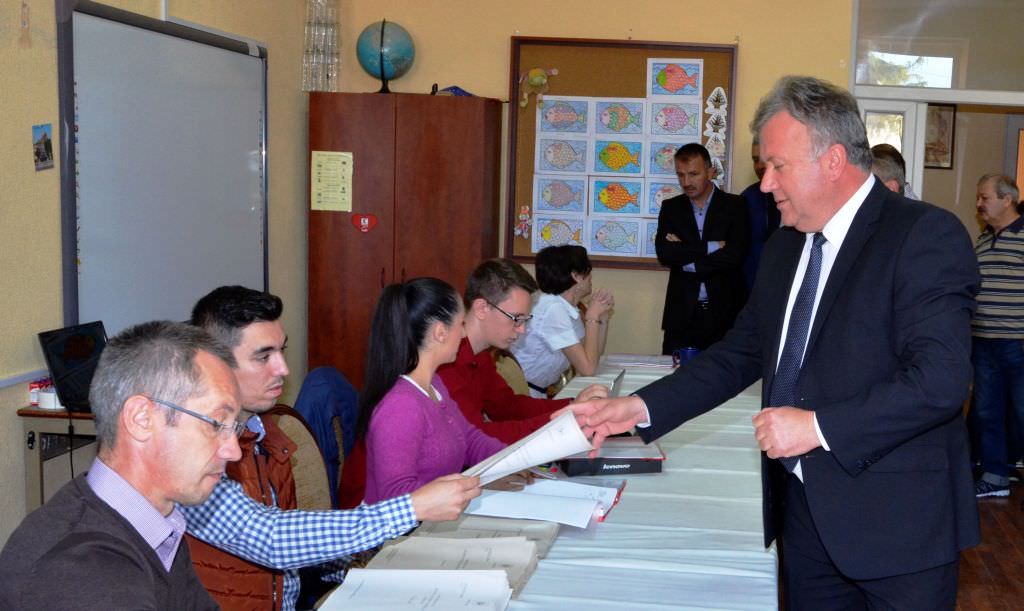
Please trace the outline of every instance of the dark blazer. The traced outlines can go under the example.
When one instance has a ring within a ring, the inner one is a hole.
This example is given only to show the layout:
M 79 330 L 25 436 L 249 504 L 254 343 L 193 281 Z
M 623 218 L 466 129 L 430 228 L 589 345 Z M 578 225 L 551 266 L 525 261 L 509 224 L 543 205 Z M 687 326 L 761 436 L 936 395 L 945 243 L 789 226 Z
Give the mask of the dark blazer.
M 814 410 L 830 452 L 818 448 L 801 457 L 807 501 L 826 549 L 840 570 L 853 579 L 870 579 L 920 571 L 956 560 L 958 551 L 979 542 L 979 525 L 961 408 L 970 380 L 970 324 L 979 277 L 968 234 L 952 213 L 891 193 L 877 180 L 854 220 L 831 270 L 814 320 L 796 390 L 799 406 Z M 788 295 L 806 235 L 787 228 L 776 231 L 766 246 L 751 298 L 726 337 L 675 373 L 638 391 L 651 411 L 652 427 L 640 431 L 645 440 L 653 439 L 730 398 L 761 377 L 764 382 L 763 402 L 770 396 Z M 786 475 L 779 462 L 762 456 L 765 540 L 768 545 L 781 530 Z
M 728 327 L 746 299 L 746 288 L 741 269 L 750 245 L 750 222 L 745 199 L 715 188 L 705 220 L 702 238 L 698 231 L 690 200 L 685 194 L 665 200 L 660 211 L 655 243 L 658 261 L 670 269 L 661 329 L 679 329 L 689 320 L 698 301 L 699 286 L 702 281 L 707 287 L 709 307 L 717 323 L 724 321 Z M 707 243 L 725 241 L 727 246 L 707 255 Z M 676 235 L 682 242 L 669 242 L 664 237 L 669 233 Z M 682 271 L 682 266 L 694 263 L 696 273 Z

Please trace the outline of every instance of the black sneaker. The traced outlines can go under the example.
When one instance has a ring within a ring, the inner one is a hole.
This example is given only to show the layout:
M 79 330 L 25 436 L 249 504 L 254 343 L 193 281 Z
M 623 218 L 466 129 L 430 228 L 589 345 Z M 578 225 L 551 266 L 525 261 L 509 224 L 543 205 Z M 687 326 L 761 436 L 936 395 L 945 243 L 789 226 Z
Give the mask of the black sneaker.
M 1010 493 L 1008 485 L 1001 486 L 993 484 L 985 480 L 981 479 L 975 482 L 975 492 L 977 498 L 988 497 L 992 496 L 997 497 L 1008 497 Z

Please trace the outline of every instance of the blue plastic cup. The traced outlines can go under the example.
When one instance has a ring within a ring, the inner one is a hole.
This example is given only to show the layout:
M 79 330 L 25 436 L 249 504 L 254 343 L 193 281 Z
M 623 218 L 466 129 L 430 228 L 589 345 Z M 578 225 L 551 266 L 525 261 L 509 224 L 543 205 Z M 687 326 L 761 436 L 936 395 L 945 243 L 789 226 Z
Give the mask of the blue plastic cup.
M 674 366 L 681 366 L 695 357 L 700 353 L 700 350 L 694 347 L 685 347 L 677 349 L 672 352 L 673 362 Z

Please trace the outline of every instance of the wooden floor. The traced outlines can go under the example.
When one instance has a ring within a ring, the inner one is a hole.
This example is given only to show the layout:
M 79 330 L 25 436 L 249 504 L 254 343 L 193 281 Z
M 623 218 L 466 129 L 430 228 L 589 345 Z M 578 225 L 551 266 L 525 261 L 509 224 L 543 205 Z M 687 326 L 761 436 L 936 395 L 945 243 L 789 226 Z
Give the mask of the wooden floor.
M 963 611 L 1019 611 L 1024 608 L 1024 504 L 1024 483 L 1011 483 L 1011 494 L 1009 498 L 986 497 L 978 500 L 982 534 L 982 543 L 962 554 L 961 560 L 957 609 Z

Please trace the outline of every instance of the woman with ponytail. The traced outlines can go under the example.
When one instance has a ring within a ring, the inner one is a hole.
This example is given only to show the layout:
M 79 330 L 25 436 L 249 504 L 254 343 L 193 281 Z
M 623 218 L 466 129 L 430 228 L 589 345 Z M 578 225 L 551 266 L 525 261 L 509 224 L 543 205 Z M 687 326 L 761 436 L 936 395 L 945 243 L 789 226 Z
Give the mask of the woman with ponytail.
M 357 434 L 365 439 L 367 454 L 365 502 L 370 503 L 408 493 L 440 476 L 461 471 L 464 466 L 474 464 L 504 448 L 505 444 L 487 435 L 467 422 L 435 372 L 439 365 L 453 361 L 463 335 L 464 308 L 460 297 L 451 285 L 435 278 L 417 278 L 402 284 L 390 285 L 384 289 L 377 304 L 372 323 L 364 390 L 360 395 Z

